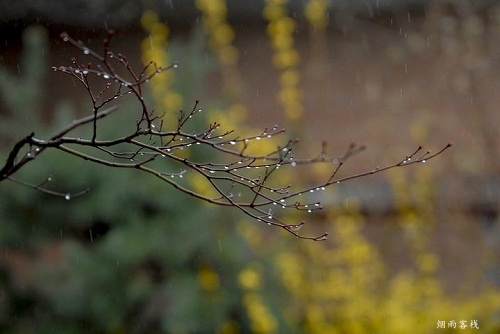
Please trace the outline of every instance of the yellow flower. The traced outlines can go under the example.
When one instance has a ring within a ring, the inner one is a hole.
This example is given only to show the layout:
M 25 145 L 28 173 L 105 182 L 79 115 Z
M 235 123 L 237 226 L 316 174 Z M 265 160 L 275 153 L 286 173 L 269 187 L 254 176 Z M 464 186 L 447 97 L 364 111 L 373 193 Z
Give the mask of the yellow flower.
M 211 268 L 207 266 L 204 266 L 198 270 L 198 280 L 200 285 L 205 291 L 210 292 L 214 292 L 218 290 L 220 284 L 219 279 L 219 277 L 215 271 Z
M 248 290 L 255 290 L 259 288 L 261 284 L 260 276 L 258 272 L 257 271 L 253 269 L 248 268 L 239 273 L 241 274 L 239 274 L 238 278 L 239 283 L 242 287 Z
M 316 29 L 325 29 L 328 23 L 327 10 L 328 4 L 328 0 L 309 0 L 305 8 L 305 15 L 310 24 Z

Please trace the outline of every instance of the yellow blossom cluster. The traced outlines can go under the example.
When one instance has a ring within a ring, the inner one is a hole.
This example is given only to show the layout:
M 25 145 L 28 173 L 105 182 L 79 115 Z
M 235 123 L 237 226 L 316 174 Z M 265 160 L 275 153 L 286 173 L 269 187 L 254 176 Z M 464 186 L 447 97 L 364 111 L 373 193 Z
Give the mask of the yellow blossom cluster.
M 434 191 L 432 177 L 428 169 L 419 169 L 411 180 L 402 173 L 392 173 L 395 201 L 399 210 L 397 218 L 405 233 L 410 255 L 414 260 L 410 267 L 390 276 L 377 250 L 362 234 L 364 221 L 356 198 L 347 198 L 343 208 L 332 210 L 328 217 L 333 223 L 330 243 L 305 243 L 279 253 L 275 259 L 283 283 L 295 301 L 285 312 L 289 317 L 288 321 L 307 333 L 405 333 L 410 331 L 416 333 L 433 333 L 438 319 L 477 319 L 487 333 L 497 332 L 500 324 L 497 311 L 500 307 L 500 291 L 485 284 L 477 295 L 461 293 L 449 294 L 437 276 L 439 258 L 429 249 L 427 232 L 432 226 L 435 209 L 432 205 Z M 302 319 L 303 323 L 294 323 L 295 319 Z M 410 210 L 409 202 L 417 207 Z
M 263 15 L 268 22 L 267 33 L 269 37 L 274 51 L 273 62 L 276 67 L 280 70 L 280 85 L 281 87 L 278 98 L 280 104 L 284 107 L 285 115 L 290 121 L 295 122 L 301 119 L 303 115 L 302 95 L 299 87 L 300 79 L 298 68 L 300 60 L 300 55 L 294 48 L 294 33 L 297 29 L 297 25 L 295 20 L 288 16 L 287 6 L 287 0 L 266 0 Z
M 235 31 L 227 21 L 227 6 L 225 0 L 197 0 L 196 5 L 202 15 L 202 24 L 205 32 L 209 39 L 209 46 L 216 56 L 219 64 L 219 69 L 223 79 L 223 92 L 224 98 L 229 98 L 229 103 L 239 104 L 239 109 L 246 108 L 240 103 L 241 97 L 241 82 L 239 72 L 237 68 L 237 64 L 239 57 L 239 51 L 233 44 L 235 37 Z
M 322 30 L 326 28 L 329 20 L 327 15 L 327 11 L 329 4 L 329 0 L 309 0 L 305 7 L 304 13 L 306 18 L 311 26 L 316 30 Z
M 220 63 L 226 65 L 235 65 L 238 60 L 238 50 L 232 45 L 235 35 L 233 28 L 229 25 L 226 19 L 227 13 L 227 8 L 225 0 L 196 0 L 196 7 L 202 12 L 202 23 L 205 30 L 209 36 L 209 41 L 211 49 L 216 53 Z
M 149 35 L 141 42 L 141 48 L 142 62 L 146 66 L 154 60 L 155 66 L 164 67 L 171 65 L 171 60 L 167 50 L 169 34 L 169 28 L 164 24 L 160 22 L 156 13 L 152 11 L 145 11 L 141 18 L 141 25 Z M 181 108 L 183 101 L 183 96 L 171 88 L 174 80 L 174 71 L 170 70 L 155 76 L 149 80 L 148 85 L 150 89 L 157 109 L 165 112 L 164 123 L 167 128 L 176 126 L 176 111 Z
M 277 322 L 272 313 L 268 308 L 264 300 L 260 291 L 261 285 L 261 270 L 259 265 L 255 263 L 250 263 L 239 275 L 239 283 L 244 290 L 243 303 L 247 311 L 248 316 L 251 322 L 252 333 L 276 333 L 278 328 Z
M 198 280 L 200 285 L 205 291 L 210 292 L 216 292 L 219 288 L 220 283 L 218 274 L 211 267 L 207 266 L 202 266 L 198 271 Z

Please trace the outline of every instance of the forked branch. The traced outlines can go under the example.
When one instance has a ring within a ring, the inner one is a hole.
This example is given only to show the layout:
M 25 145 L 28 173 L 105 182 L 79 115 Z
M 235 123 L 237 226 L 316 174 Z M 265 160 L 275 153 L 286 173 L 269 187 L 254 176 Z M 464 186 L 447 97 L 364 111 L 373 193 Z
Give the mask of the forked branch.
M 103 54 L 93 51 L 80 41 L 75 40 L 65 33 L 61 34 L 62 39 L 78 48 L 90 61 L 80 62 L 74 57 L 72 65 L 53 67 L 55 71 L 69 75 L 81 83 L 89 96 L 92 112 L 87 116 L 76 120 L 47 139 L 36 138 L 33 133 L 22 139 L 13 146 L 0 173 L 0 181 L 7 179 L 43 191 L 68 198 L 83 194 L 86 190 L 73 194 L 58 193 L 44 188 L 44 183 L 36 185 L 12 178 L 12 175 L 47 149 L 56 149 L 91 162 L 110 167 L 135 169 L 153 175 L 177 189 L 196 198 L 216 205 L 234 207 L 260 222 L 282 228 L 299 238 L 315 240 L 326 240 L 328 233 L 307 237 L 299 232 L 305 222 L 285 222 L 279 213 L 282 209 L 293 209 L 309 213 L 323 208 L 320 202 L 300 201 L 306 194 L 323 191 L 329 186 L 394 168 L 425 162 L 439 155 L 452 145 L 447 145 L 436 153 L 424 152 L 421 147 L 397 163 L 357 174 L 341 177 L 337 177 L 347 158 L 365 149 L 361 146 L 350 145 L 344 154 L 338 157 L 328 156 L 325 144 L 314 158 L 298 159 L 292 154 L 297 140 L 290 140 L 265 154 L 252 154 L 252 147 L 283 134 L 285 130 L 274 126 L 252 136 L 240 136 L 235 130 L 223 131 L 219 123 L 213 123 L 194 131 L 186 129 L 192 119 L 202 112 L 197 100 L 190 111 L 180 111 L 176 124 L 164 125 L 162 116 L 147 105 L 144 96 L 144 86 L 148 80 L 164 71 L 176 68 L 176 64 L 163 68 L 152 62 L 137 72 L 132 68 L 124 55 L 115 53 L 109 48 L 112 31 L 105 40 Z M 99 139 L 98 125 L 103 118 L 111 117 L 116 110 L 115 100 L 131 94 L 139 105 L 135 123 L 130 133 L 110 139 Z M 319 184 L 297 190 L 290 184 L 283 184 L 280 178 L 280 171 L 319 163 L 331 165 L 332 172 L 328 178 Z M 198 174 L 210 187 L 212 191 L 205 193 L 196 190 L 189 176 Z M 87 137 L 71 136 L 73 130 L 82 128 L 90 124 Z M 201 150 L 213 159 L 208 161 L 186 152 L 198 152 Z M 95 79 L 101 79 L 99 89 Z

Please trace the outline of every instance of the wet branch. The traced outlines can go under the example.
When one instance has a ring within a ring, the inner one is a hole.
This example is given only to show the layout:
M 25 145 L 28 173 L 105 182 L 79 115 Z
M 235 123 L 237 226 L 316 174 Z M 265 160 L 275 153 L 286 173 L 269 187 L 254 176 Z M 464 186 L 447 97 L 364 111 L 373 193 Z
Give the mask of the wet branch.
M 259 145 L 261 141 L 270 140 L 285 133 L 284 129 L 275 126 L 250 136 L 239 136 L 236 130 L 223 131 L 219 123 L 209 124 L 195 131 L 187 130 L 191 120 L 202 112 L 197 100 L 190 111 L 180 111 L 174 130 L 165 130 L 162 116 L 151 109 L 145 102 L 143 84 L 161 72 L 175 68 L 176 64 L 163 68 L 151 62 L 137 73 L 130 65 L 124 55 L 115 53 L 109 48 L 112 31 L 104 41 L 104 52 L 100 54 L 88 48 L 84 43 L 73 39 L 65 33 L 61 34 L 62 40 L 72 44 L 92 61 L 85 63 L 80 62 L 73 58 L 71 66 L 59 66 L 52 69 L 77 79 L 87 92 L 91 103 L 91 113 L 87 116 L 76 120 L 47 139 L 36 138 L 34 132 L 14 144 L 0 172 L 0 181 L 7 180 L 67 199 L 87 193 L 88 189 L 73 193 L 61 193 L 45 188 L 47 180 L 39 184 L 33 184 L 13 178 L 14 173 L 47 149 L 53 149 L 106 167 L 134 169 L 154 176 L 178 190 L 208 203 L 236 208 L 259 222 L 281 228 L 299 238 L 319 241 L 327 238 L 328 233 L 313 236 L 301 235 L 300 231 L 305 221 L 287 223 L 280 216 L 280 211 L 290 209 L 308 213 L 322 209 L 321 202 L 301 202 L 304 195 L 322 191 L 335 184 L 396 168 L 425 162 L 439 155 L 452 145 L 447 145 L 436 153 L 426 152 L 420 147 L 397 163 L 342 177 L 337 177 L 338 173 L 350 157 L 364 150 L 364 146 L 350 145 L 340 157 L 332 157 L 327 154 L 326 144 L 322 145 L 320 152 L 312 158 L 300 159 L 293 155 L 296 140 L 289 140 L 268 153 L 260 155 L 249 153 L 251 148 Z M 129 134 L 111 139 L 103 140 L 99 138 L 98 129 L 101 120 L 112 115 L 118 108 L 112 103 L 128 94 L 134 97 L 139 106 L 136 122 Z M 332 165 L 330 177 L 316 185 L 296 190 L 291 185 L 280 183 L 280 174 L 283 170 L 320 163 Z M 190 179 L 196 173 L 213 189 L 209 194 L 198 192 Z M 70 135 L 73 130 L 82 128 L 88 124 L 91 128 L 87 136 L 83 138 Z M 204 161 L 189 152 L 193 149 L 211 152 L 209 161 Z M 104 84 L 101 89 L 94 88 L 95 82 L 89 77 L 100 78 Z

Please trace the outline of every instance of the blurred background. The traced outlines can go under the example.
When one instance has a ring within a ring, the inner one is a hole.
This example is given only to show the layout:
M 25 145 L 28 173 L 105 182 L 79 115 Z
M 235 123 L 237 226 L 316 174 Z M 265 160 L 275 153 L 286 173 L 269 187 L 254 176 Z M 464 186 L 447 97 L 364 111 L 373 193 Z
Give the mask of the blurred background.
M 342 172 L 345 176 L 399 161 L 420 145 L 434 153 L 451 141 L 453 148 L 429 162 L 339 184 L 318 196 L 326 209 L 309 217 L 304 234 L 331 233 L 328 242 L 306 241 L 254 221 L 231 209 L 213 207 L 191 198 L 146 175 L 96 166 L 56 152 L 47 152 L 18 173 L 17 177 L 36 184 L 51 178 L 50 188 L 65 192 L 91 187 L 90 194 L 66 201 L 7 181 L 0 184 L 0 333 L 500 333 L 500 225 L 498 221 L 500 159 L 497 104 L 500 67 L 500 6 L 496 1 L 272 0 L 264 1 L 182 0 L 34 1 L 0 1 L 0 157 L 5 160 L 12 144 L 33 131 L 43 138 L 77 117 L 92 112 L 87 93 L 72 78 L 50 71 L 51 66 L 70 65 L 72 56 L 84 61 L 84 54 L 58 37 L 63 30 L 100 52 L 107 28 L 117 31 L 111 48 L 126 55 L 138 70 L 152 59 L 160 65 L 179 63 L 179 68 L 156 77 L 149 83 L 148 104 L 166 113 L 166 123 L 182 108 L 189 110 L 197 99 L 205 111 L 202 122 L 219 121 L 225 128 L 253 134 L 277 124 L 288 129 L 284 139 L 299 137 L 299 155 L 307 157 L 319 151 L 324 140 L 333 155 L 341 155 L 351 142 L 368 146 L 366 151 L 348 160 Z M 282 175 L 306 186 L 328 177 L 330 171 L 320 166 L 303 173 Z M 138 105 L 125 99 L 117 103 L 122 113 L 134 113 Z M 105 128 L 110 134 L 125 126 L 117 120 Z M 293 212 L 284 217 L 294 220 Z

